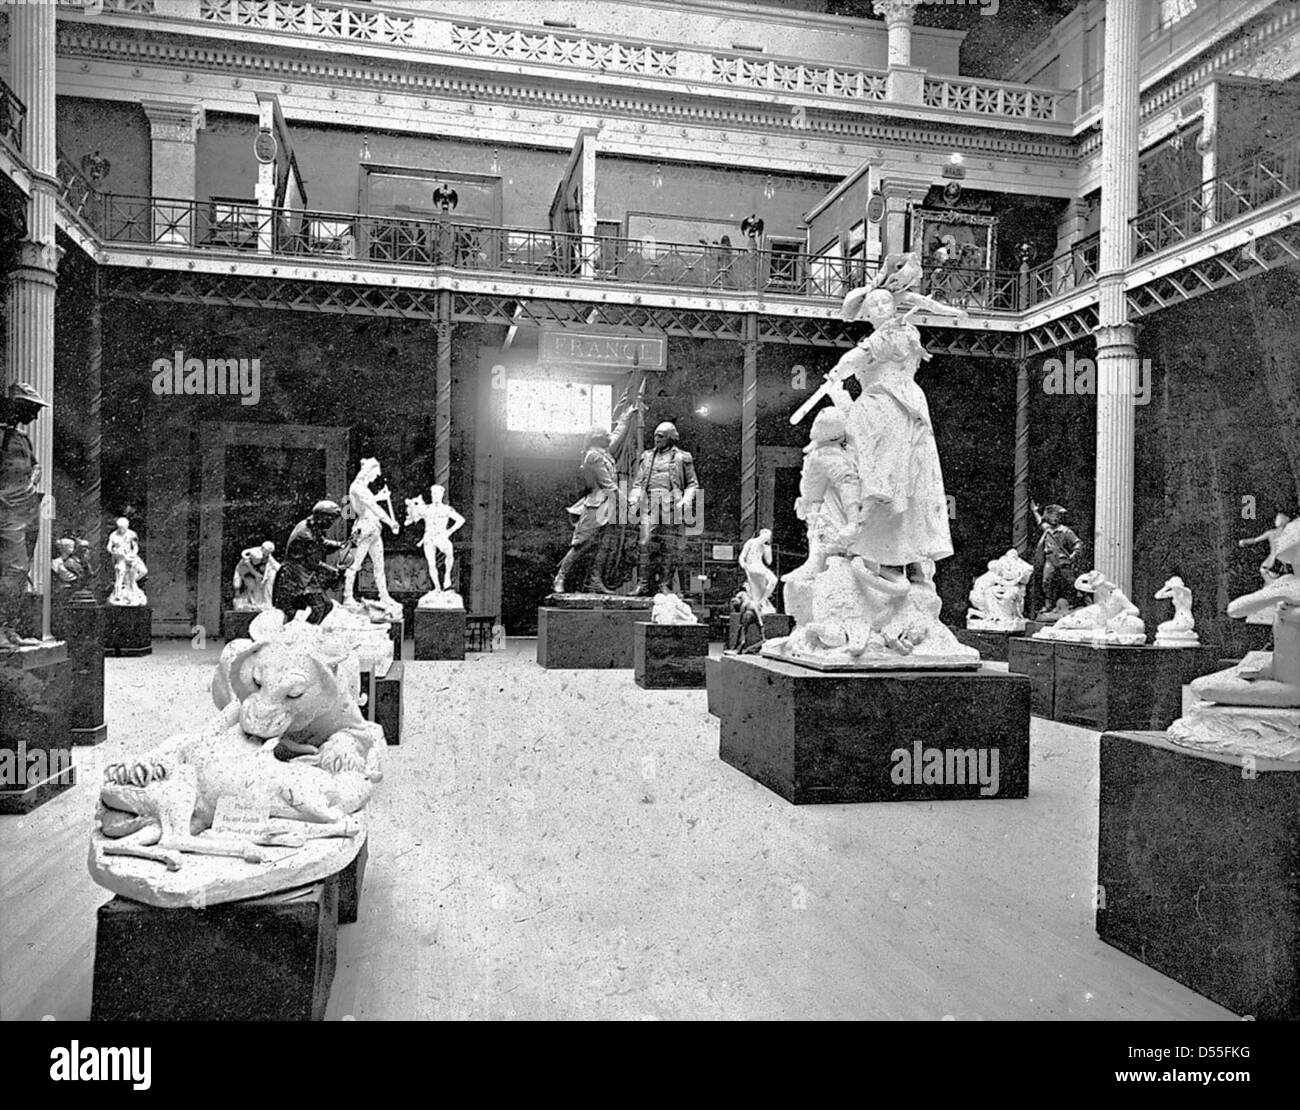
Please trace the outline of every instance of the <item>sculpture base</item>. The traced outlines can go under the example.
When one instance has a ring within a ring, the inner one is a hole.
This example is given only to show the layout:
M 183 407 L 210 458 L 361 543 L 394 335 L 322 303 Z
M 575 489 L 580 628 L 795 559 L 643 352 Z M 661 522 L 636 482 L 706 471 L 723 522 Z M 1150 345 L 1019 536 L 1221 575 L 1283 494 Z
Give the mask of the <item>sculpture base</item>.
M 464 609 L 439 609 L 417 608 L 414 615 L 414 660 L 427 661 L 463 660 L 465 656 L 465 642 L 466 614 Z
M 76 746 L 93 746 L 107 739 L 104 704 L 104 648 L 103 644 L 105 607 L 89 601 L 69 601 L 62 610 L 61 626 L 65 631 L 71 674 L 70 700 L 68 707 L 69 740 Z
M 1262 1021 L 1300 1019 L 1300 898 L 1296 897 L 1295 852 L 1300 840 L 1300 768 L 1244 770 L 1239 761 L 1174 748 L 1162 733 L 1116 732 L 1101 737 L 1097 931 L 1102 940 L 1236 1013 Z
M 360 896 L 364 878 L 365 868 L 368 861 L 368 838 L 352 862 L 338 874 L 338 925 L 355 923 L 359 916 Z
M 104 637 L 103 641 L 105 654 L 121 657 L 145 656 L 152 653 L 152 606 L 124 606 L 106 605 L 104 615 Z
M 968 626 L 964 628 L 958 627 L 952 630 L 959 642 L 978 651 L 982 659 L 1006 662 L 1008 657 L 1008 643 L 1011 637 L 1019 634 L 1004 630 L 982 630 Z
M 1026 798 L 1029 785 L 1029 687 L 1026 678 L 987 668 L 969 674 L 929 671 L 886 674 L 823 675 L 788 663 L 752 656 L 724 656 L 709 674 L 719 689 L 712 699 L 720 717 L 720 758 L 794 804 L 888 801 Z
M 1031 676 L 1031 711 L 1038 716 L 1101 731 L 1120 729 L 1164 729 L 1182 713 L 1182 687 L 1194 679 L 1217 668 L 1217 648 L 1193 647 L 1173 651 L 1148 645 L 1124 646 L 1012 637 L 1009 645 L 1008 670 Z
M 0 686 L 3 709 L 0 713 L 0 814 L 26 814 L 76 784 L 68 725 L 68 710 L 73 697 L 73 675 L 66 645 L 59 641 L 49 641 L 0 655 Z
M 364 712 L 367 718 L 383 727 L 386 744 L 397 745 L 401 743 L 403 715 L 403 692 L 404 664 L 395 660 L 384 675 L 374 677 L 369 688 L 370 697 Z
M 336 963 L 339 881 L 336 875 L 300 889 L 208 909 L 161 909 L 117 897 L 98 910 L 91 1018 L 95 1021 L 187 1021 L 191 1020 L 290 1021 L 323 1020 Z
M 1152 646 L 1174 648 L 1195 647 L 1200 646 L 1199 635 L 1194 631 L 1184 631 L 1164 633 L 1157 631 Z
M 705 663 L 709 649 L 708 627 L 702 624 L 686 625 L 655 624 L 639 620 L 633 627 L 633 670 L 635 684 L 646 689 L 692 688 L 705 688 Z
M 1146 645 L 1146 633 L 1124 633 L 1100 631 L 1095 629 L 1064 629 L 1050 627 L 1035 633 L 1033 638 L 1042 641 L 1099 646 L 1141 647 Z
M 1197 699 L 1168 729 L 1168 738 L 1179 747 L 1202 753 L 1214 754 L 1237 760 L 1276 760 L 1300 770 L 1300 708 L 1219 705 Z
M 794 618 L 787 614 L 777 613 L 763 615 L 763 640 L 789 636 L 794 631 Z M 740 624 L 739 614 L 731 612 L 728 616 L 726 645 L 729 649 L 735 644 Z M 741 648 L 748 648 L 759 643 L 759 639 L 752 625 L 747 631 L 746 640 Z
M 463 598 L 457 591 L 448 589 L 439 591 L 432 590 L 427 592 L 419 598 L 416 604 L 417 609 L 465 609 Z
M 647 619 L 650 599 L 634 599 L 646 603 L 635 606 L 559 607 L 542 606 L 538 611 L 537 663 L 545 669 L 606 669 L 633 667 L 633 629 L 635 624 Z
M 223 611 L 221 621 L 221 638 L 227 642 L 236 639 L 243 639 L 250 638 L 249 628 L 253 620 L 261 614 L 262 610 L 243 610 L 229 609 Z
M 1015 621 L 1004 621 L 968 616 L 965 625 L 966 629 L 973 632 L 991 632 L 1005 634 L 1019 634 L 1025 631 L 1026 620 L 1022 619 Z M 954 628 L 955 632 L 960 630 Z

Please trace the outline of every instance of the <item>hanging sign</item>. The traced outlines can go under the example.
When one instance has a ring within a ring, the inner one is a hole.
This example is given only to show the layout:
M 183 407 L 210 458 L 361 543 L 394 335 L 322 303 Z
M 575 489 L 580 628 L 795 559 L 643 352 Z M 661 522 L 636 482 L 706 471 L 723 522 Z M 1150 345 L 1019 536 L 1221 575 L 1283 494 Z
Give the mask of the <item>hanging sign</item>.
M 540 333 L 538 361 L 544 364 L 577 365 L 620 369 L 663 370 L 666 366 L 666 337 L 639 333 L 618 333 L 562 328 L 546 328 Z

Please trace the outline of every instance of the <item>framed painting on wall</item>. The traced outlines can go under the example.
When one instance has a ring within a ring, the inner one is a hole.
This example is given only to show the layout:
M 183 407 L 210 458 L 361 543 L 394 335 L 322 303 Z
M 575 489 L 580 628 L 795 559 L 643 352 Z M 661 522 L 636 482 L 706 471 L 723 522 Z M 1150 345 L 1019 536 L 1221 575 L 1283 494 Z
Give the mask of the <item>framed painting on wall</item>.
M 997 217 L 942 210 L 914 208 L 911 215 L 911 251 L 920 252 L 923 267 L 927 270 L 944 267 L 992 272 L 996 267 L 996 239 Z

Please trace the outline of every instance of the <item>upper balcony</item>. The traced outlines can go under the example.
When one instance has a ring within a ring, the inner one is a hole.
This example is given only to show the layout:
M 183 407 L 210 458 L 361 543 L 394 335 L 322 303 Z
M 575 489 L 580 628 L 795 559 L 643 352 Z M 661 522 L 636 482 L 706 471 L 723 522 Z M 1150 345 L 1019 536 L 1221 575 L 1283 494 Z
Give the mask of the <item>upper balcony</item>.
M 0 79 L 0 143 L 4 143 L 14 154 L 21 156 L 23 147 L 23 138 L 26 110 L 22 102 L 4 82 Z

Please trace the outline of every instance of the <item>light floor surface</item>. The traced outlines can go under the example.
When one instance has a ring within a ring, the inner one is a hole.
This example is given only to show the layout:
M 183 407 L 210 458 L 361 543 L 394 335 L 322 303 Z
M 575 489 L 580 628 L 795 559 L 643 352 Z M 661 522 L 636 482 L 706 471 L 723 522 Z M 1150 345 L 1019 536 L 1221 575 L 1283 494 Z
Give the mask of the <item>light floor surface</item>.
M 1099 733 L 1033 719 L 1029 799 L 794 807 L 718 759 L 718 721 L 707 714 L 705 691 L 645 691 L 627 671 L 545 671 L 535 663 L 535 640 L 521 639 L 462 663 L 406 662 L 404 740 L 385 752 L 385 778 L 369 809 L 371 843 L 358 923 L 341 928 L 329 1019 L 1204 1019 L 1236 1020 L 1231 1013 L 1101 942 L 1094 931 Z M 76 752 L 86 771 L 78 785 L 29 815 L 0 817 L 0 1018 L 89 1017 L 96 909 L 110 897 L 88 877 L 85 860 L 100 766 L 137 753 L 212 712 L 207 690 L 218 648 L 159 641 L 153 657 L 107 660 L 107 743 Z

